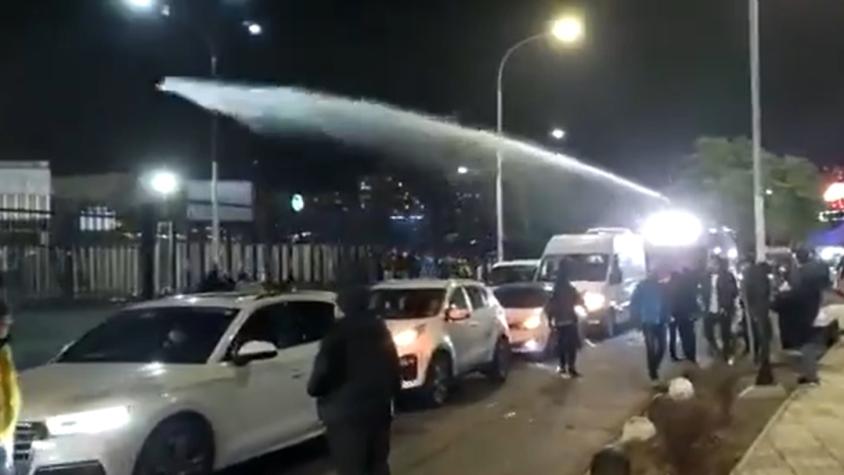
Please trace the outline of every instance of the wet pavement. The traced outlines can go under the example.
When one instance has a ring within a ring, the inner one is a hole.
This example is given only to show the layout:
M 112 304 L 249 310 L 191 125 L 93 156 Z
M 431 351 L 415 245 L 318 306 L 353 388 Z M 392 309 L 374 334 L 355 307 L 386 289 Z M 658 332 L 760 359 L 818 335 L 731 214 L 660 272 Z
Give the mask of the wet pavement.
M 653 394 L 644 369 L 645 359 L 642 339 L 638 333 L 632 332 L 586 347 L 581 354 L 580 368 L 585 377 L 577 380 L 562 379 L 555 374 L 553 364 L 519 361 L 506 384 L 498 387 L 479 377 L 466 380 L 447 406 L 439 410 L 405 412 L 399 415 L 394 427 L 392 462 L 393 473 L 404 475 L 443 474 L 523 475 L 528 474 L 582 475 L 587 468 L 592 455 L 606 443 L 614 439 L 627 418 L 641 411 Z M 324 443 L 317 440 L 263 458 L 229 470 L 224 474 L 249 473 L 264 475 L 332 475 Z M 677 373 L 680 369 L 674 365 L 664 373 Z

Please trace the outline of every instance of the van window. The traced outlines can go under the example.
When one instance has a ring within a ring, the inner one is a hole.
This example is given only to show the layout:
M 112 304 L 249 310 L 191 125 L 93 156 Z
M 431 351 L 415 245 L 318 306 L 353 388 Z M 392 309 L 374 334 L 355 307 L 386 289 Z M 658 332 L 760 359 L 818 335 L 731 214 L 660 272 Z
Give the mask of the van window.
M 547 256 L 543 259 L 540 269 L 539 280 L 544 281 L 553 282 L 555 279 L 560 266 L 564 261 L 568 275 L 570 281 L 604 282 L 607 278 L 610 258 L 608 254 L 603 254 L 595 253 L 593 254 L 577 254 L 555 255 Z

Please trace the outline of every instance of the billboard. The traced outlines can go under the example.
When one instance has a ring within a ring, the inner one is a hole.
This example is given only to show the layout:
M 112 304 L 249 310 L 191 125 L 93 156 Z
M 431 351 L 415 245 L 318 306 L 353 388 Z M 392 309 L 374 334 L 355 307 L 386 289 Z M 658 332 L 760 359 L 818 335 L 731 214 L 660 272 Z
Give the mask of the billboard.
M 220 222 L 251 222 L 254 218 L 254 192 L 252 183 L 248 181 L 241 181 L 227 180 L 218 182 L 217 191 Z M 211 182 L 207 180 L 188 180 L 185 184 L 185 198 L 187 205 L 187 218 L 192 221 L 211 221 L 212 214 L 211 199 Z

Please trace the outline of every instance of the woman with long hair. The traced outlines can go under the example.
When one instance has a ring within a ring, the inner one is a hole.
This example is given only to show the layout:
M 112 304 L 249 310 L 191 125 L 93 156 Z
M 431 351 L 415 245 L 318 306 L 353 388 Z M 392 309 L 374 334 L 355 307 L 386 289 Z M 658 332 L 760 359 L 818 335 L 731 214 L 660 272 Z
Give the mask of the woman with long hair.
M 565 262 L 561 262 L 557 271 L 553 292 L 548 304 L 546 311 L 549 321 L 557 336 L 557 348 L 559 360 L 558 370 L 560 374 L 572 377 L 579 377 L 580 375 L 576 368 L 577 353 L 580 347 L 580 338 L 578 314 L 576 308 L 582 304 L 581 296 L 569 280 Z

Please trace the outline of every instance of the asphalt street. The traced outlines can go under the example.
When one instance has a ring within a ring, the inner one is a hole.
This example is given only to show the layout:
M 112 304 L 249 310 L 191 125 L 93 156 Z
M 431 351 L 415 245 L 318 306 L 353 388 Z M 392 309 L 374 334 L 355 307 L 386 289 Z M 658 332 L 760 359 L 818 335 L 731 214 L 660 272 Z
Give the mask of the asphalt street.
M 583 475 L 592 455 L 606 443 L 614 439 L 627 418 L 641 411 L 654 393 L 646 376 L 643 341 L 636 331 L 585 348 L 581 355 L 581 367 L 584 377 L 577 380 L 564 379 L 555 374 L 553 364 L 519 360 L 505 385 L 497 386 L 479 377 L 464 381 L 448 406 L 438 410 L 402 412 L 394 425 L 392 472 L 400 475 L 445 474 L 522 475 L 527 474 Z M 333 473 L 324 443 L 316 440 L 228 470 L 225 475 L 244 473 L 267 475 L 327 475 Z M 666 375 L 679 372 L 679 366 L 666 364 Z

